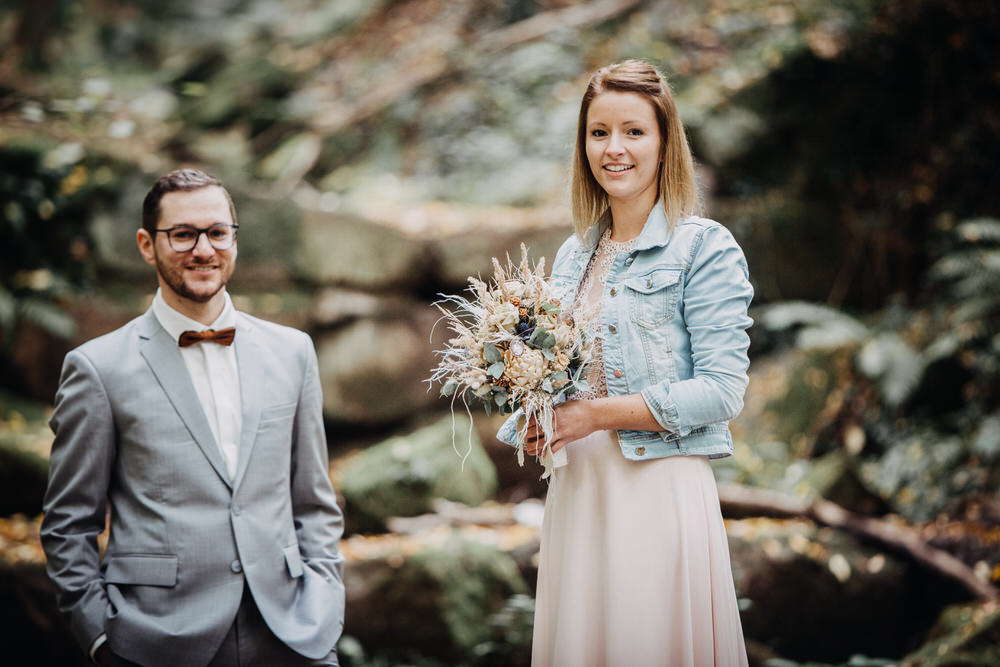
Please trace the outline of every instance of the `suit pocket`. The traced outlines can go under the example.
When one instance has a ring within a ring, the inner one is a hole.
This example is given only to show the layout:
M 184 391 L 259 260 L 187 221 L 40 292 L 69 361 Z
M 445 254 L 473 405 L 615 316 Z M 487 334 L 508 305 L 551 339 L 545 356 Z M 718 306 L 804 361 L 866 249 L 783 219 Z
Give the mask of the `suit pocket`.
M 260 421 L 262 423 L 285 420 L 291 418 L 295 413 L 298 406 L 298 402 L 294 401 L 289 403 L 269 406 L 262 410 Z
M 645 274 L 628 278 L 625 282 L 629 295 L 631 315 L 634 321 L 643 327 L 655 327 L 664 323 L 673 317 L 681 290 L 680 287 L 681 269 L 656 269 Z
M 130 585 L 142 585 L 172 587 L 176 585 L 177 580 L 178 560 L 176 555 L 129 554 L 117 554 L 112 556 L 105 572 L 105 582 L 109 584 Z
M 298 543 L 286 547 L 282 550 L 289 575 L 293 578 L 297 578 L 303 575 L 303 565 Z

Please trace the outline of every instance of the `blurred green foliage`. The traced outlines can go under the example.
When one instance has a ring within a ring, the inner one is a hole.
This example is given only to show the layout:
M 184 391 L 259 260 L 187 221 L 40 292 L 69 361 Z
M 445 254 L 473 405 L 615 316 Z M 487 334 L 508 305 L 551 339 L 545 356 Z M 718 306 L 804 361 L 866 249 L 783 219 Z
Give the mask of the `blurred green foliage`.
M 75 327 L 59 308 L 59 301 L 74 289 L 90 283 L 95 271 L 88 228 L 89 217 L 98 205 L 113 198 L 117 191 L 118 177 L 115 170 L 107 161 L 89 157 L 82 145 L 73 143 L 55 145 L 46 150 L 36 146 L 9 143 L 0 145 L 0 299 L 0 328 L 5 346 L 9 345 L 20 319 L 29 320 L 51 333 L 66 338 L 72 335 Z

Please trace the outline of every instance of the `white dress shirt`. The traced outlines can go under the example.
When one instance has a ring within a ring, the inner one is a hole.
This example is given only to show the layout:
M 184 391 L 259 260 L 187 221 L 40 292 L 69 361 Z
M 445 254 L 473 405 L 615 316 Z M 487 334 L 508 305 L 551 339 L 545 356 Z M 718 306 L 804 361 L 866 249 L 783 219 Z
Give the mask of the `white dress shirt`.
M 231 480 L 235 478 L 237 468 L 239 443 L 242 424 L 242 409 L 238 371 L 234 345 L 226 346 L 211 342 L 203 342 L 180 348 L 180 352 L 223 458 Z M 176 342 L 184 331 L 218 330 L 235 326 L 236 314 L 229 295 L 225 292 L 225 305 L 219 317 L 210 325 L 206 326 L 178 312 L 168 305 L 158 289 L 152 306 L 155 317 Z

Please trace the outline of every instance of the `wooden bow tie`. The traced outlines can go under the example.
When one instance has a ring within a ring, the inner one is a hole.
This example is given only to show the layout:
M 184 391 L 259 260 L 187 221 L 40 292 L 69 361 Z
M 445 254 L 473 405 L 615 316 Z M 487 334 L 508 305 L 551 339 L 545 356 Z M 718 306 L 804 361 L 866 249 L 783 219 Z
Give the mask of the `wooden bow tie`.
M 184 331 L 179 338 L 179 346 L 183 348 L 205 341 L 213 342 L 221 345 L 228 346 L 233 343 L 235 336 L 235 327 L 229 327 L 218 331 L 211 329 L 200 331 Z

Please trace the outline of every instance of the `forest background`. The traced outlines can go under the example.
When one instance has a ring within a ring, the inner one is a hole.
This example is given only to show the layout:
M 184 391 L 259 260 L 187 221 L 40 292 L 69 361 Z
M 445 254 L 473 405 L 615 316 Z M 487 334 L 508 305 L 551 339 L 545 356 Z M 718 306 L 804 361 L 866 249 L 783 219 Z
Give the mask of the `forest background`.
M 285 0 L 37 0 L 0 3 L 0 604 L 0 642 L 15 664 L 81 664 L 45 578 L 37 531 L 51 436 L 46 424 L 63 356 L 74 345 L 118 326 L 147 308 L 156 284 L 133 246 L 141 199 L 155 177 L 182 164 L 203 167 L 230 186 L 240 217 L 240 262 L 231 290 L 238 308 L 310 331 L 319 351 L 334 482 L 347 513 L 347 623 L 340 650 L 345 665 L 527 665 L 543 482 L 492 437 L 498 421 L 478 415 L 464 472 L 451 446 L 454 429 L 463 448 L 468 422 L 423 385 L 445 332 L 433 329 L 435 294 L 461 292 L 469 275 L 490 275 L 490 260 L 527 243 L 533 256 L 550 258 L 569 231 L 568 168 L 580 95 L 594 68 L 630 57 L 647 59 L 668 73 L 693 147 L 709 214 L 731 229 L 746 251 L 755 288 L 751 383 L 744 412 L 733 424 L 737 455 L 716 464 L 750 658 L 755 665 L 1000 665 L 1000 273 L 1000 7 L 987 0 L 659 0 Z

